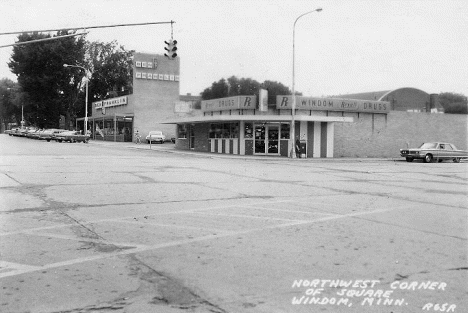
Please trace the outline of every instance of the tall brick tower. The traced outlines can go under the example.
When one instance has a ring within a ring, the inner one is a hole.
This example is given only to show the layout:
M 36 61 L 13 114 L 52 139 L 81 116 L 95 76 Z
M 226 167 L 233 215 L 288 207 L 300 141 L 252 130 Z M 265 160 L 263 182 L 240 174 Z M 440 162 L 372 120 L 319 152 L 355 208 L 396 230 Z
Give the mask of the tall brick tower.
M 134 131 L 138 130 L 142 137 L 146 136 L 150 130 L 160 130 L 164 132 L 168 139 L 176 136 L 176 126 L 171 124 L 162 124 L 158 123 L 175 117 L 174 104 L 179 101 L 180 89 L 179 77 L 180 73 L 180 58 L 169 59 L 163 55 L 143 53 L 135 53 L 133 63 L 133 90 L 132 101 L 134 109 Z

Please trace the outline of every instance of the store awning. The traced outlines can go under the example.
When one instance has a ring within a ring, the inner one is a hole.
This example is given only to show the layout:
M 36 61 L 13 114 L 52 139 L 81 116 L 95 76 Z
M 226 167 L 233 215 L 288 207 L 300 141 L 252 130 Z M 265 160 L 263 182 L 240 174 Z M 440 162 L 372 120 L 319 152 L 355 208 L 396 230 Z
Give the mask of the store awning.
M 248 121 L 251 122 L 292 122 L 292 115 L 216 115 L 212 116 L 210 115 L 208 116 L 201 116 L 181 118 L 172 120 L 162 121 L 157 123 L 164 124 L 182 124 L 195 123 L 218 122 Z M 327 122 L 345 122 L 350 123 L 354 121 L 353 117 L 327 116 L 295 115 L 295 121 L 304 121 Z

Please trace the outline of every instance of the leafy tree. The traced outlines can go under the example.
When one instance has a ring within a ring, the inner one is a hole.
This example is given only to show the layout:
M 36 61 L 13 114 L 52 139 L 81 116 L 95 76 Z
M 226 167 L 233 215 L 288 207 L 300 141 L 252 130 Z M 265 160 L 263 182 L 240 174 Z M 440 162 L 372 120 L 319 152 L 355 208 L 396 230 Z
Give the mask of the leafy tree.
M 268 103 L 276 103 L 276 96 L 279 95 L 291 95 L 292 93 L 290 89 L 286 86 L 279 82 L 266 80 L 263 84 L 263 88 L 267 90 L 268 90 Z M 301 94 L 303 93 L 295 91 L 296 95 L 303 95 Z
M 105 43 L 96 41 L 87 44 L 87 49 L 86 62 L 91 74 L 89 85 L 90 99 L 89 103 L 109 98 L 133 93 L 132 79 L 133 75 L 132 64 L 132 59 L 134 51 L 126 51 L 123 46 L 118 46 L 116 41 Z
M 21 110 L 17 104 L 17 100 L 18 88 L 17 84 L 11 80 L 7 78 L 0 79 L 0 125 L 1 123 L 0 129 L 5 129 L 8 123 L 15 122 L 19 124 L 21 119 Z
M 444 93 L 440 93 L 438 98 L 440 103 L 444 109 L 445 113 L 452 114 L 468 114 L 468 103 L 466 95 L 455 93 L 446 92 Z
M 94 42 L 87 42 L 84 36 L 70 37 L 15 46 L 13 52 L 9 66 L 12 72 L 17 75 L 19 84 L 24 92 L 22 99 L 25 109 L 25 118 L 29 124 L 41 127 L 58 127 L 60 116 L 65 116 L 65 122 L 67 126 L 79 116 L 85 116 L 85 84 L 88 79 L 88 112 L 91 112 L 91 106 L 93 101 L 109 98 L 132 93 L 132 61 L 133 51 L 127 51 L 114 41 L 110 43 Z M 18 36 L 18 42 L 24 42 L 51 37 L 51 34 L 35 33 L 25 33 Z M 59 31 L 54 37 L 72 34 L 68 31 Z M 73 65 L 65 69 L 64 64 Z
M 73 99 L 72 89 L 67 88 L 71 77 L 70 73 L 64 69 L 63 64 L 76 64 L 83 60 L 84 50 L 84 37 L 67 37 L 59 39 L 16 46 L 13 49 L 11 60 L 8 64 L 12 72 L 17 75 L 18 82 L 25 95 L 23 99 L 24 103 L 25 117 L 29 124 L 39 127 L 57 127 L 61 115 L 65 115 L 68 122 L 76 114 Z M 18 42 L 25 42 L 38 39 L 51 38 L 50 34 L 35 33 L 24 33 L 18 36 Z M 60 31 L 53 37 L 68 35 L 69 31 Z
M 250 78 L 242 78 L 240 79 L 235 76 L 230 76 L 227 80 L 223 78 L 217 82 L 213 82 L 211 87 L 205 89 L 201 94 L 201 99 L 206 100 L 242 95 L 258 95 L 260 89 L 268 89 L 268 103 L 276 103 L 276 95 L 290 95 L 291 93 L 290 89 L 286 86 L 279 82 L 266 80 L 262 84 Z M 303 95 L 299 92 L 296 92 L 297 95 Z

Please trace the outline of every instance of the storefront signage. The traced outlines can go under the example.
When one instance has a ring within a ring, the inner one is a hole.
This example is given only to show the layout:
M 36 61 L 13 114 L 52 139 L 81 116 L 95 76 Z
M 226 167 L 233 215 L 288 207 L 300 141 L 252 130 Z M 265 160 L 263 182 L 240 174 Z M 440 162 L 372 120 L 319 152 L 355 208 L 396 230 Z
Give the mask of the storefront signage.
M 101 109 L 103 109 L 111 107 L 119 106 L 128 104 L 128 97 L 126 96 L 121 96 L 123 97 L 114 98 L 100 101 L 96 102 L 93 102 L 93 104 L 96 110 Z
M 233 96 L 235 97 L 219 98 L 220 99 L 205 100 L 201 102 L 201 107 L 202 111 L 220 111 L 242 109 L 256 109 L 256 96 Z
M 357 112 L 380 113 L 388 113 L 390 110 L 390 103 L 385 101 L 356 100 L 354 99 L 328 98 L 306 97 L 300 96 L 296 96 L 296 110 L 311 110 L 334 111 Z M 277 100 L 276 105 L 277 109 L 292 109 L 292 98 L 291 94 L 286 96 L 277 96 Z
M 152 62 L 148 61 L 135 61 L 135 78 L 139 79 L 148 80 L 172 81 L 177 82 L 179 81 L 179 75 L 175 75 L 174 73 L 154 73 L 158 66 L 158 60 L 155 58 L 153 58 Z M 152 72 L 148 72 L 148 69 L 152 70 Z

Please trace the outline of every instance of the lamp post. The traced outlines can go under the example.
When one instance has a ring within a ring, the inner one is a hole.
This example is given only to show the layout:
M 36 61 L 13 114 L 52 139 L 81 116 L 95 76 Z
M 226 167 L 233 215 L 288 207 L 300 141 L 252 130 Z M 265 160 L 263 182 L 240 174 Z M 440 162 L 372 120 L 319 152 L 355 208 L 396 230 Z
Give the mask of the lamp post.
M 77 65 L 73 65 L 65 64 L 63 65 L 65 68 L 70 67 L 74 67 L 79 68 L 84 70 L 86 77 L 86 87 L 85 106 L 85 110 L 84 129 L 84 135 L 86 135 L 88 131 L 87 125 L 88 119 L 88 82 L 89 80 L 87 76 L 88 72 L 84 67 Z
M 296 19 L 293 26 L 293 48 L 292 81 L 292 101 L 291 124 L 290 128 L 291 128 L 290 132 L 292 143 L 292 149 L 290 155 L 291 158 L 296 158 L 295 141 L 295 111 L 296 107 L 295 84 L 295 27 L 298 20 L 302 17 L 306 15 L 314 12 L 318 12 L 322 11 L 322 8 L 317 8 L 317 9 L 304 13 L 296 18 Z

